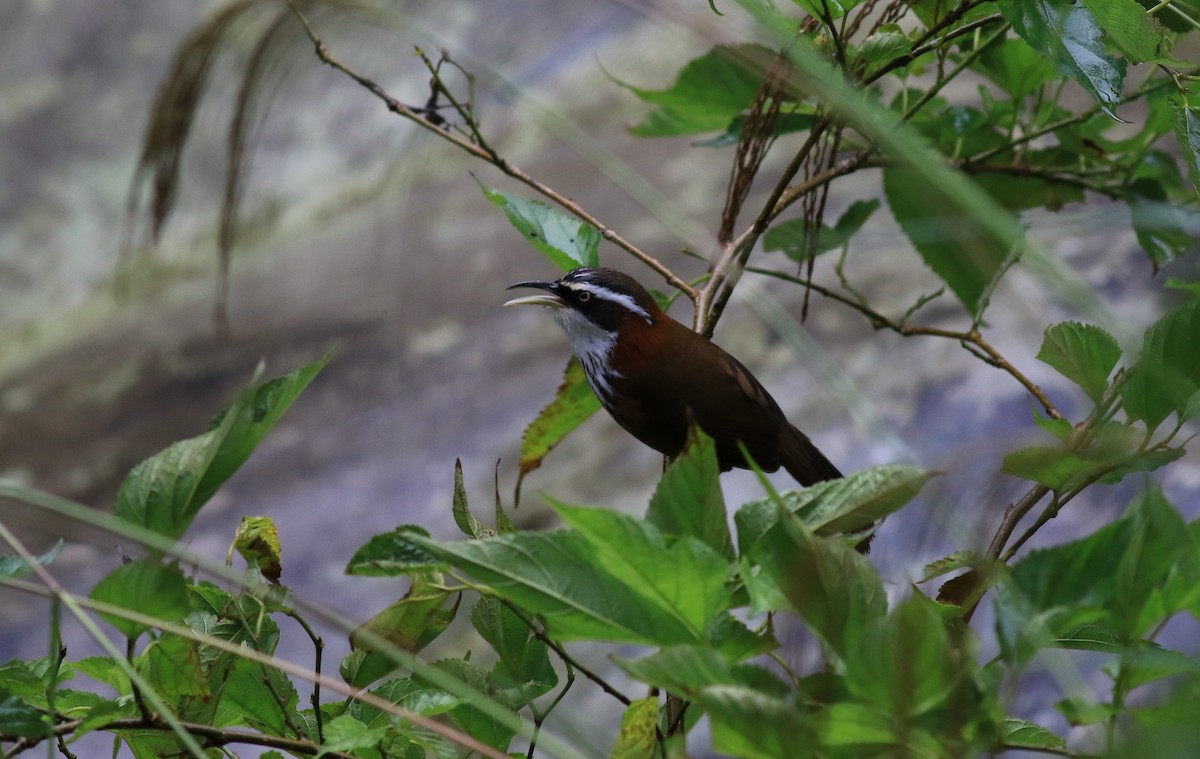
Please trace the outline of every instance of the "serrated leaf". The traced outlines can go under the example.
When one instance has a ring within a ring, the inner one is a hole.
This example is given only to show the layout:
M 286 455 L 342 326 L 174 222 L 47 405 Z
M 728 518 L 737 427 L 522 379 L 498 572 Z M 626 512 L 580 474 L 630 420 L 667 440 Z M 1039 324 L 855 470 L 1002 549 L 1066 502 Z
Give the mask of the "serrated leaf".
M 616 665 L 636 679 L 674 694 L 693 699 L 706 688 L 716 685 L 734 685 L 752 687 L 775 696 L 786 696 L 789 690 L 776 676 L 765 670 L 751 665 L 734 665 L 714 649 L 701 646 L 680 645 L 667 647 L 655 653 L 635 659 L 615 657 Z
M 934 603 L 917 592 L 890 614 L 876 619 L 867 626 L 851 650 L 855 652 L 846 659 L 846 684 L 851 694 L 901 717 L 916 717 L 941 706 L 952 693 L 963 673 L 943 620 L 934 608 Z
M 1023 40 L 1018 38 L 1009 38 L 997 41 L 983 49 L 979 57 L 979 65 L 990 78 L 1013 99 L 1019 99 L 1034 92 L 1043 85 L 1057 77 L 1055 70 L 1044 57 L 1040 55 Z
M 1106 49 L 1103 29 L 1085 3 L 1055 3 L 1044 0 L 1003 0 L 995 5 L 1021 38 L 1055 65 L 1059 72 L 1072 78 L 1094 97 L 1100 106 L 1110 117 L 1117 119 L 1115 108 L 1120 102 L 1127 61 L 1110 54 Z
M 1108 385 L 1107 380 L 1122 355 L 1121 347 L 1110 334 L 1097 326 L 1075 322 L 1062 322 L 1046 328 L 1041 348 L 1036 358 L 1052 367 L 1065 377 L 1080 386 L 1094 402 L 1100 402 Z
M 983 556 L 973 551 L 960 550 L 926 565 L 920 579 L 916 582 L 924 583 L 936 578 L 964 568 L 974 568 L 984 563 Z
M 864 39 L 858 47 L 854 63 L 861 66 L 861 76 L 868 77 L 883 65 L 897 58 L 908 54 L 912 49 L 912 41 L 897 24 L 885 24 Z
M 45 737 L 52 728 L 47 715 L 40 710 L 16 696 L 0 689 L 0 736 L 10 737 L 39 738 Z
M 570 531 L 512 533 L 467 542 L 441 542 L 411 534 L 410 540 L 432 555 L 459 568 L 500 595 L 511 600 L 531 613 L 542 615 L 550 634 L 560 640 L 592 639 L 653 645 L 695 641 L 698 635 L 657 604 L 645 600 L 638 591 L 605 571 L 588 541 L 578 533 Z
M 734 557 L 723 496 L 719 482 L 719 469 L 714 441 L 694 425 L 689 432 L 687 445 L 683 453 L 672 462 L 664 474 L 651 498 L 646 517 L 647 521 L 665 534 L 678 536 L 687 535 L 694 536 L 729 561 Z
M 1116 47 L 1132 62 L 1160 61 L 1166 63 L 1163 59 L 1171 47 L 1170 41 L 1154 17 L 1135 0 L 1083 0 L 1105 33 L 1105 39 Z
M 92 588 L 89 598 L 170 622 L 178 621 L 191 611 L 190 598 L 184 577 L 175 565 L 164 565 L 149 558 L 124 564 L 114 570 Z M 100 615 L 130 639 L 135 638 L 148 629 L 146 625 L 108 614 Z
M 564 371 L 563 378 L 556 392 L 554 400 L 543 409 L 535 420 L 528 425 L 523 435 L 520 456 L 520 473 L 522 477 L 540 466 L 546 455 L 571 432 L 600 409 L 600 403 L 588 383 L 581 364 L 577 358 L 571 357 Z
M 322 744 L 323 750 L 349 753 L 376 747 L 384 738 L 389 730 L 388 724 L 371 728 L 352 716 L 344 714 L 327 721 L 324 725 L 323 734 L 324 740 Z
M 1156 271 L 1187 251 L 1196 248 L 1200 239 L 1200 212 L 1173 200 L 1163 182 L 1160 176 L 1138 178 L 1129 184 L 1127 197 L 1131 220 L 1139 244 L 1146 252 Z
M 815 747 L 819 745 L 814 733 L 816 722 L 788 699 L 769 695 L 753 688 L 733 685 L 718 685 L 705 688 L 694 700 L 705 709 L 712 726 L 713 750 L 721 754 L 749 759 L 803 759 L 814 756 Z
M 744 44 L 732 46 L 717 46 L 685 65 L 670 88 L 658 91 L 632 87 L 628 88 L 643 101 L 657 107 L 629 131 L 634 135 L 644 137 L 677 136 L 724 130 L 751 104 L 776 53 L 761 45 Z
M 442 571 L 445 567 L 444 562 L 410 538 L 415 537 L 428 537 L 426 529 L 413 525 L 403 525 L 390 532 L 375 535 L 353 555 L 346 569 L 346 574 L 369 576 L 386 576 L 403 575 L 425 571 Z
M 151 643 L 146 650 L 147 680 L 155 690 L 175 698 L 189 696 L 207 700 L 211 694 L 206 672 L 201 662 L 199 644 L 195 641 L 171 634 L 164 634 L 161 638 Z
M 525 704 L 550 691 L 558 682 L 558 677 L 549 659 L 549 647 L 533 634 L 528 623 L 497 598 L 482 595 L 472 607 L 471 616 L 472 625 L 497 653 L 499 658 L 492 672 L 492 679 L 498 686 L 511 692 L 510 697 L 515 706 Z
M 1067 748 L 1064 740 L 1037 724 L 1020 719 L 1009 717 L 1005 717 L 1002 726 L 1002 742 L 1007 746 L 1017 748 L 1040 749 L 1048 751 L 1062 751 Z
M 669 540 L 650 523 L 607 509 L 570 506 L 550 499 L 549 503 L 564 521 L 582 535 L 592 547 L 596 565 L 630 588 L 658 613 L 675 620 L 695 640 L 701 640 L 710 621 L 728 607 L 729 601 L 725 588 L 728 566 L 727 560 L 691 535 Z
M 859 471 L 840 479 L 821 482 L 798 491 L 788 491 L 782 495 L 784 506 L 800 518 L 809 530 L 822 534 L 859 531 L 907 504 L 935 473 L 908 465 L 883 465 Z M 739 550 L 744 553 L 750 550 L 756 541 L 776 523 L 779 514 L 770 498 L 747 503 L 735 516 L 738 532 Z
M 594 267 L 599 265 L 598 247 L 601 237 L 599 231 L 590 224 L 563 213 L 542 202 L 481 185 L 485 197 L 500 208 L 512 224 L 532 246 L 565 271 L 580 267 Z
M 244 659 L 236 659 L 222 688 L 217 717 L 221 724 L 244 724 L 270 735 L 282 737 L 297 737 L 291 727 L 299 698 L 294 685 L 280 670 Z M 332 740 L 326 724 L 326 746 Z
M 1140 359 L 1121 386 L 1121 393 L 1127 413 L 1134 418 L 1144 420 L 1150 429 L 1155 429 L 1171 412 L 1186 413 L 1192 398 L 1200 389 L 1200 300 L 1193 299 L 1168 312 L 1146 331 Z
M 1033 411 L 1035 422 L 1039 427 L 1051 435 L 1064 443 L 1070 439 L 1074 433 L 1074 426 L 1067 418 L 1051 418 L 1044 415 L 1035 405 Z
M 993 231 L 993 225 L 985 224 L 963 208 L 958 199 L 950 196 L 941 187 L 933 185 L 915 168 L 894 167 L 884 170 L 883 183 L 886 197 L 896 220 L 928 266 L 941 278 L 974 318 L 980 318 L 995 285 L 1013 258 L 1014 252 L 1008 242 Z
M 819 538 L 795 515 L 782 510 L 779 523 L 756 543 L 753 555 L 781 588 L 787 599 L 811 629 L 817 633 L 841 656 L 845 657 L 868 623 L 886 614 L 887 603 L 881 580 L 869 561 L 855 550 L 836 541 Z
M 1064 449 L 1037 446 L 1024 449 L 1006 455 L 1002 465 L 1003 472 L 1039 483 L 1057 492 L 1065 489 L 1069 484 L 1083 482 L 1106 469 L 1109 464 Z
M 203 505 L 249 456 L 261 440 L 279 420 L 299 394 L 331 358 L 331 353 L 288 374 L 259 385 L 253 385 L 240 394 L 234 404 L 215 420 L 213 428 L 199 436 L 176 443 L 135 466 L 122 484 L 114 508 L 115 515 L 174 539 L 182 535 Z

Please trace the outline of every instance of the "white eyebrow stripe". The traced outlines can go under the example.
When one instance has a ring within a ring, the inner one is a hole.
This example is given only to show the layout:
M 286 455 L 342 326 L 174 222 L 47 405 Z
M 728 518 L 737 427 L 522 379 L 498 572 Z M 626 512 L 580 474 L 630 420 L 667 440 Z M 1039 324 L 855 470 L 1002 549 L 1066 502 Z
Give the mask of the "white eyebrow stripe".
M 616 292 L 602 286 L 587 282 L 577 281 L 561 283 L 566 287 L 576 292 L 585 291 L 596 297 L 616 303 L 641 316 L 648 324 L 652 324 L 653 320 L 649 313 L 643 308 L 628 294 Z

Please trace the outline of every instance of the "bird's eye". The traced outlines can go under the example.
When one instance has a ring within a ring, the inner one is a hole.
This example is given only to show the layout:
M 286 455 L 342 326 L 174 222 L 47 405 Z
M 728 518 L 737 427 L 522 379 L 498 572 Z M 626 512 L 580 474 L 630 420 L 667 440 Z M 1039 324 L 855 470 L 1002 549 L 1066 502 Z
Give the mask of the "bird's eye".
M 577 298 L 579 302 L 584 303 L 590 300 L 592 296 L 590 292 L 586 291 L 581 291 L 577 293 Z

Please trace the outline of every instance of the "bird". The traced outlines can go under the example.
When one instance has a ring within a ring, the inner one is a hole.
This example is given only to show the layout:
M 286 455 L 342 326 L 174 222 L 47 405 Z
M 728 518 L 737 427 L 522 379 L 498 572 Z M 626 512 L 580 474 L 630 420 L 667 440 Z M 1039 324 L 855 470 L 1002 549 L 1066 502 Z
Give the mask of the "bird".
M 751 468 L 739 442 L 756 466 L 768 473 L 783 467 L 802 487 L 844 476 L 799 428 L 790 423 L 773 397 L 742 363 L 711 341 L 670 317 L 640 283 L 628 274 L 609 268 L 585 267 L 573 269 L 556 281 L 522 281 L 506 289 L 533 288 L 544 292 L 507 301 L 504 306 L 531 305 L 548 307 L 564 332 L 593 392 L 614 420 L 640 442 L 672 459 L 684 450 L 692 423 L 713 439 L 720 471 Z

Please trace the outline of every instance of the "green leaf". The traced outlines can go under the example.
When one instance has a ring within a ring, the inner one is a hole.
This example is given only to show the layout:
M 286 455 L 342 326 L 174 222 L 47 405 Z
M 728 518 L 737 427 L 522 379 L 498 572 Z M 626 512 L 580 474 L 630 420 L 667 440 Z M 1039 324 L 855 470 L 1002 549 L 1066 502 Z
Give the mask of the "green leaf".
M 578 359 L 572 356 L 565 368 L 563 378 L 552 402 L 542 409 L 537 418 L 526 427 L 523 435 L 520 453 L 520 477 L 539 467 L 544 459 L 556 445 L 600 408 L 600 403 L 587 382 L 586 376 Z
M 1054 211 L 1060 210 L 1068 203 L 1085 201 L 1084 191 L 1079 185 L 1036 176 L 1027 176 L 982 171 L 974 175 L 975 182 L 999 204 L 1005 208 L 1017 211 L 1035 208 L 1044 208 Z
M 1107 666 L 1111 676 L 1121 676 L 1123 685 L 1129 690 L 1170 677 L 1186 674 L 1193 675 L 1200 674 L 1200 660 L 1193 655 L 1160 647 L 1152 643 L 1142 647 L 1124 650 L 1118 661 Z
M 846 662 L 846 684 L 850 693 L 865 701 L 873 703 L 898 716 L 916 717 L 943 705 L 958 683 L 962 674 L 961 653 L 952 646 L 945 624 L 930 600 L 917 592 L 889 615 L 870 622 Z
M 868 77 L 881 67 L 894 59 L 908 54 L 912 49 L 912 42 L 898 24 L 885 24 L 864 39 L 859 46 L 854 61 L 854 65 L 861 65 L 861 76 Z
M 810 250 L 807 235 L 807 222 L 803 219 L 792 219 L 772 226 L 763 237 L 763 246 L 766 251 L 781 251 L 794 260 L 801 261 L 828 251 L 842 248 L 881 205 L 881 201 L 877 199 L 855 201 L 850 205 L 832 228 L 822 224 L 815 246 Z
M 176 622 L 191 611 L 190 597 L 185 580 L 177 566 L 164 565 L 150 558 L 126 563 L 114 570 L 93 587 L 89 598 L 170 622 Z M 127 637 L 133 639 L 149 628 L 145 625 L 108 614 L 100 615 Z
M 43 712 L 20 698 L 0 689 L 0 735 L 9 738 L 41 738 L 47 735 L 51 727 L 48 717 Z
M 694 425 L 689 432 L 687 447 L 670 465 L 660 481 L 650 501 L 645 519 L 664 534 L 678 536 L 689 535 L 699 540 L 727 560 L 733 560 L 733 549 L 723 497 L 719 482 L 719 470 L 714 441 Z
M 619 735 L 610 755 L 610 759 L 654 759 L 658 754 L 657 728 L 659 705 L 659 699 L 654 696 L 632 701 L 623 713 Z
M 441 690 L 409 678 L 394 678 L 368 691 L 374 696 L 409 711 L 426 716 L 434 716 L 446 713 L 465 703 L 462 699 Z M 394 716 L 374 706 L 356 700 L 350 705 L 349 713 L 370 727 L 393 724 Z
M 482 595 L 472 607 L 471 620 L 474 627 L 496 652 L 499 658 L 492 672 L 492 680 L 503 689 L 517 691 L 510 696 L 514 704 L 525 704 L 550 691 L 558 682 L 558 677 L 549 659 L 548 646 L 532 634 L 529 624 L 498 599 Z
M 999 11 L 1023 40 L 1053 63 L 1060 73 L 1072 78 L 1094 97 L 1104 112 L 1116 120 L 1115 106 L 1120 102 L 1126 67 L 1126 60 L 1110 55 L 1105 48 L 1104 31 L 1090 9 L 1083 3 L 1055 3 L 1044 0 L 1002 0 L 996 4 Z
M 744 44 L 733 46 L 717 46 L 685 65 L 670 88 L 658 91 L 629 87 L 632 92 L 645 102 L 657 107 L 630 130 L 632 134 L 643 137 L 679 136 L 723 130 L 751 105 L 776 52 L 760 45 Z
M 299 394 L 331 358 L 332 354 L 326 356 L 293 372 L 242 392 L 232 406 L 215 420 L 214 427 L 202 435 L 176 443 L 135 466 L 120 487 L 114 509 L 116 516 L 175 539 L 183 534 L 201 507 L 247 458 L 264 436 L 277 422 Z
M 859 531 L 907 504 L 936 473 L 906 465 L 882 465 L 859 471 L 840 479 L 821 482 L 798 491 L 788 491 L 782 495 L 784 506 L 801 519 L 809 530 L 822 534 Z M 745 554 L 778 520 L 778 511 L 770 498 L 747 503 L 735 516 L 738 533 L 739 550 Z
M 591 544 L 576 531 L 512 533 L 468 542 L 438 542 L 414 534 L 408 538 L 427 552 L 462 569 L 503 597 L 510 599 L 529 612 L 542 615 L 549 633 L 560 640 L 594 639 L 652 645 L 661 645 L 694 641 L 698 636 L 675 615 L 665 612 L 659 605 L 645 600 L 636 589 L 615 578 L 603 568 Z
M 469 537 L 474 538 L 482 537 L 487 534 L 487 531 L 470 512 L 464 484 L 462 467 L 460 459 L 456 459 L 455 465 L 452 508 L 452 513 L 456 524 L 463 533 Z
M 886 614 L 887 603 L 881 580 L 867 558 L 838 541 L 818 538 L 798 517 L 783 510 L 779 523 L 758 541 L 752 557 L 757 558 L 810 628 L 820 635 L 836 653 L 845 658 L 868 624 Z
M 710 643 L 718 649 L 725 658 L 731 662 L 739 662 L 779 649 L 779 643 L 775 638 L 770 624 L 766 625 L 762 632 L 754 632 L 743 622 L 726 612 L 719 615 L 710 623 L 706 636 Z
M 127 673 L 113 659 L 106 657 L 89 657 L 70 664 L 71 669 L 84 676 L 93 679 L 110 687 L 120 696 L 125 696 L 133 693 Z
M 282 737 L 298 737 L 289 725 L 295 713 L 299 698 L 292 682 L 278 669 L 244 659 L 236 659 L 224 683 L 218 708 L 218 720 L 225 724 L 243 724 L 271 735 Z M 331 739 L 327 731 L 326 740 Z
M 999 40 L 985 48 L 981 53 L 979 59 L 979 66 L 988 76 L 996 84 L 1015 100 L 1033 93 L 1043 85 L 1057 77 L 1056 72 L 1047 60 L 1021 39 L 1008 38 Z
M 324 723 L 322 753 L 330 751 L 349 753 L 376 747 L 385 737 L 389 729 L 388 724 L 370 728 L 359 720 L 349 715 L 343 714 Z
M 697 698 L 705 688 L 717 685 L 732 685 L 750 687 L 768 694 L 782 697 L 788 695 L 788 688 L 774 675 L 764 669 L 748 665 L 735 665 L 710 647 L 680 645 L 667 647 L 655 653 L 637 659 L 613 658 L 619 667 L 636 679 L 671 693 L 689 698 Z
M 580 267 L 594 267 L 599 265 L 598 247 L 601 237 L 599 231 L 590 224 L 563 213 L 542 202 L 481 185 L 485 197 L 503 210 L 510 223 L 529 241 L 531 245 L 564 271 Z
M 685 536 L 670 541 L 650 523 L 607 509 L 570 506 L 550 499 L 550 504 L 564 521 L 586 538 L 593 549 L 596 564 L 619 581 L 623 582 L 659 613 L 670 617 L 687 630 L 693 639 L 701 640 L 710 621 L 730 604 L 724 585 L 729 569 L 727 560 L 696 538 Z
M 895 743 L 896 738 L 891 715 L 875 706 L 847 700 L 833 703 L 827 711 L 826 718 L 821 727 L 821 745 L 831 747 L 872 746 L 886 746 Z
M 749 759 L 803 759 L 813 756 L 817 744 L 813 724 L 805 719 L 805 714 L 789 700 L 763 693 L 757 689 L 733 685 L 718 685 L 705 688 L 694 700 L 705 709 L 711 723 L 713 748 L 717 753 Z
M 1039 427 L 1065 444 L 1074 435 L 1074 425 L 1067 419 L 1062 417 L 1056 418 L 1051 418 L 1044 415 L 1035 405 L 1033 411 L 1035 422 Z
M 1057 370 L 1063 376 L 1080 386 L 1094 402 L 1099 403 L 1108 385 L 1108 378 L 1121 356 L 1121 348 L 1109 333 L 1096 326 L 1074 322 L 1064 322 L 1047 327 L 1037 359 Z
M 445 563 L 437 556 L 413 541 L 412 537 L 428 537 L 428 532 L 423 528 L 413 525 L 403 525 L 390 532 L 375 535 L 353 555 L 346 569 L 347 574 L 367 576 L 383 576 L 406 575 L 416 572 L 445 570 Z
M 0 555 L 0 577 L 18 578 L 32 571 L 32 567 L 22 557 L 14 555 Z M 54 560 L 64 545 L 64 541 L 60 538 L 52 548 L 44 554 L 33 559 L 36 563 L 43 566 L 47 565 Z
M 1200 192 L 1200 107 L 1183 105 L 1172 99 L 1172 121 L 1177 139 L 1185 161 L 1191 181 L 1196 190 Z
M 368 631 L 400 649 L 413 653 L 420 651 L 445 631 L 455 616 L 457 602 L 449 609 L 444 608 L 447 600 L 459 594 L 443 589 L 441 575 L 434 573 L 423 573 L 414 575 L 411 588 L 404 597 L 378 613 L 351 634 L 351 647 L 371 649 L 376 647 L 362 636 L 363 631 Z
M 992 225 L 985 224 L 973 214 L 967 212 L 957 198 L 951 197 L 943 188 L 930 184 L 922 173 L 913 168 L 897 167 L 884 170 L 883 183 L 886 196 L 895 218 L 925 262 L 962 302 L 972 317 L 978 319 L 986 307 L 991 291 L 1013 258 L 1014 252 L 1006 240 L 995 233 Z
M 1055 734 L 1036 724 L 1021 719 L 1006 717 L 1003 722 L 1001 729 L 1001 735 L 1003 744 L 1008 747 L 1057 752 L 1065 751 L 1067 747 L 1065 741 Z
M 815 117 L 811 107 L 803 104 L 787 104 L 790 110 L 779 113 L 771 124 L 770 133 L 775 136 L 810 130 Z M 738 144 L 747 120 L 745 115 L 739 114 L 726 126 L 725 131 L 715 137 L 696 141 L 692 143 L 694 147 L 720 148 Z
M 205 670 L 201 662 L 199 644 L 195 641 L 171 634 L 166 634 L 151 643 L 146 649 L 147 680 L 156 691 L 163 694 L 176 703 L 183 695 L 207 700 L 211 694 Z
M 1143 420 L 1153 430 L 1172 412 L 1185 413 L 1193 396 L 1200 391 L 1200 300 L 1193 299 L 1168 312 L 1147 330 L 1144 337 L 1141 358 L 1120 388 L 1127 413 L 1134 418 Z
M 1162 59 L 1172 45 L 1157 21 L 1135 0 L 1083 0 L 1105 33 L 1105 40 L 1115 46 L 1131 61 L 1135 63 L 1150 61 L 1169 62 Z
M 482 711 L 470 702 L 465 702 L 446 713 L 459 729 L 484 743 L 502 751 L 506 750 L 516 732 L 511 722 L 501 722 L 493 716 Z M 480 700 L 488 698 L 496 705 L 509 709 L 512 715 L 511 705 L 498 690 L 486 671 L 464 659 L 446 659 L 434 663 L 438 668 L 450 674 L 470 689 L 477 693 Z
M 1161 610 L 1155 590 L 1164 587 L 1182 559 L 1195 552 L 1195 542 L 1176 511 L 1154 490 L 1134 501 L 1125 515 L 1085 538 L 1048 549 L 1031 552 L 1013 567 L 1010 582 L 1000 587 L 996 602 L 999 636 L 1006 655 L 1024 659 L 1036 647 L 1054 644 L 1077 648 L 1113 640 L 1138 638 L 1162 620 L 1143 611 L 1149 605 Z
M 1132 224 L 1140 246 L 1146 251 L 1156 271 L 1184 253 L 1196 247 L 1200 234 L 1200 213 L 1171 200 L 1167 190 L 1160 179 L 1145 177 L 1131 182 L 1128 188 L 1128 203 Z

